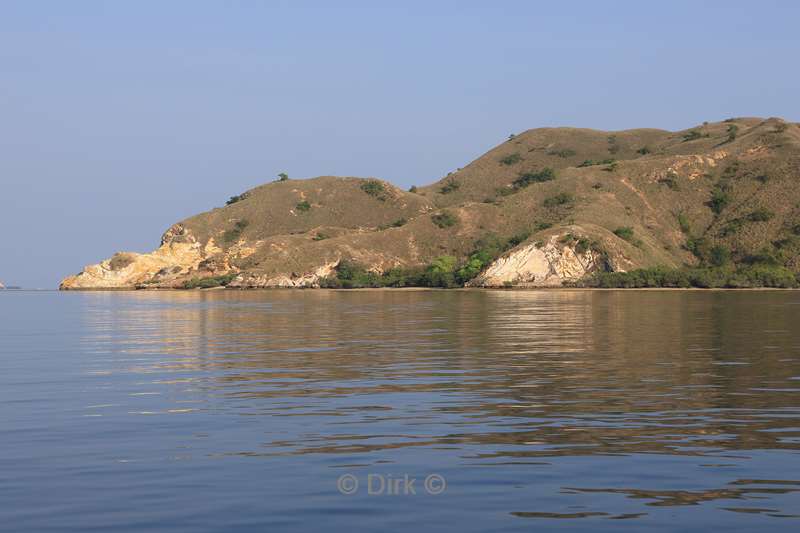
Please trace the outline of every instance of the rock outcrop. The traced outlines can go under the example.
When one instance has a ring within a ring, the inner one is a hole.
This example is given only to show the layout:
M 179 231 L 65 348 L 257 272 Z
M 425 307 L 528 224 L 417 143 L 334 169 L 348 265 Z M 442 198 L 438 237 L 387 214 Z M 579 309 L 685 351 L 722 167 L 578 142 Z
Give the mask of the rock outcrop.
M 86 266 L 79 274 L 65 278 L 60 285 L 61 290 L 88 289 L 135 288 L 140 286 L 158 283 L 167 286 L 178 286 L 178 281 L 184 278 L 188 273 L 197 271 L 202 261 L 217 252 L 212 239 L 202 245 L 183 226 L 177 225 L 169 229 L 162 238 L 162 245 L 153 252 L 145 254 L 129 252 L 121 252 L 98 264 Z
M 546 243 L 538 242 L 517 247 L 495 261 L 483 272 L 467 285 L 475 287 L 553 287 L 576 281 L 592 273 L 605 268 L 607 260 L 602 253 L 589 247 L 582 250 L 573 238 L 569 244 L 561 242 L 564 236 L 560 235 L 552 235 Z

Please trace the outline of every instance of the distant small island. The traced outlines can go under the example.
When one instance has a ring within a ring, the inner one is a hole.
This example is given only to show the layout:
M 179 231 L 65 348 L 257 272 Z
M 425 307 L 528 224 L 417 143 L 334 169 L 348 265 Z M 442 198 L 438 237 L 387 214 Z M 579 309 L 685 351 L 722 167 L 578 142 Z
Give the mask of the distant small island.
M 376 178 L 330 177 L 296 180 L 281 172 L 274 181 L 229 198 L 226 205 L 181 221 L 164 232 L 159 249 L 147 254 L 122 252 L 63 280 L 60 289 L 155 289 L 307 287 L 338 288 L 383 287 L 769 287 L 796 288 L 800 268 L 800 126 L 777 118 L 733 118 L 676 132 L 645 128 L 613 132 L 574 128 L 541 128 L 514 135 L 465 167 L 453 170 L 434 184 L 404 190 Z

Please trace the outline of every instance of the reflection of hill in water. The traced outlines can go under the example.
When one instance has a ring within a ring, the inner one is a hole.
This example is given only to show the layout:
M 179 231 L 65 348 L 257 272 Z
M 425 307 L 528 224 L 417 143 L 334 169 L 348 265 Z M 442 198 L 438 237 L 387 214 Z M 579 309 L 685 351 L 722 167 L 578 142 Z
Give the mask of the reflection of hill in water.
M 759 450 L 795 453 L 800 449 L 797 348 L 800 336 L 792 293 L 675 292 L 597 292 L 560 290 L 540 292 L 345 292 L 311 291 L 97 294 L 85 317 L 93 334 L 84 340 L 87 349 L 113 353 L 108 372 L 153 375 L 149 383 L 168 388 L 168 399 L 217 415 L 250 417 L 259 433 L 218 452 L 224 455 L 272 457 L 334 455 L 359 458 L 357 463 L 393 462 L 404 449 L 418 454 L 454 454 L 461 468 L 543 468 L 590 457 L 607 463 L 634 456 L 689 459 L 701 472 L 720 471 L 713 488 L 672 490 L 648 483 L 644 472 L 641 484 L 589 486 L 574 478 L 562 483 L 564 494 L 618 494 L 651 505 L 687 505 L 710 501 L 759 499 L 797 491 L 796 481 L 743 480 L 724 469 L 758 457 Z M 780 508 L 733 504 L 726 510 L 781 515 Z M 519 517 L 571 517 L 576 514 L 519 510 Z M 610 518 L 636 518 L 643 513 L 621 514 Z
M 344 418 L 351 424 L 374 426 L 385 420 L 402 420 L 409 434 L 390 439 L 367 431 L 340 441 L 336 433 L 313 435 L 295 443 L 279 442 L 282 452 L 302 453 L 451 443 L 496 445 L 490 450 L 469 448 L 474 459 L 650 451 L 698 455 L 720 449 L 797 448 L 797 443 L 779 430 L 794 428 L 792 382 L 798 363 L 791 353 L 798 340 L 795 315 L 787 312 L 788 298 L 776 293 L 612 292 L 272 292 L 260 293 L 204 293 L 132 294 L 120 308 L 87 314 L 94 331 L 123 331 L 124 335 L 105 340 L 124 353 L 130 371 L 189 374 L 206 396 L 239 399 L 238 408 L 256 414 L 313 417 L 311 428 Z M 414 435 L 413 424 L 426 424 L 424 435 Z

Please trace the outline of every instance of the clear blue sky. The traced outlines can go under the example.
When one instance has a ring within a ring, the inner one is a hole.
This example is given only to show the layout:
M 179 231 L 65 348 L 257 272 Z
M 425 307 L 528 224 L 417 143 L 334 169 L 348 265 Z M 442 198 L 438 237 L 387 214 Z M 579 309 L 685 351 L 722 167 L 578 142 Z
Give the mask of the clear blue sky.
M 394 2 L 398 7 L 383 7 L 380 2 L 110 1 L 0 1 L 0 280 L 30 287 L 55 287 L 61 278 L 120 250 L 151 251 L 172 222 L 224 203 L 226 198 L 270 179 L 283 170 L 296 178 L 330 174 L 384 177 L 402 186 L 429 183 L 503 141 L 509 133 L 542 126 L 564 125 L 611 129 L 646 127 L 678 129 L 731 116 L 777 116 L 800 121 L 800 36 L 800 3 L 790 1 L 624 2 L 483 2 Z

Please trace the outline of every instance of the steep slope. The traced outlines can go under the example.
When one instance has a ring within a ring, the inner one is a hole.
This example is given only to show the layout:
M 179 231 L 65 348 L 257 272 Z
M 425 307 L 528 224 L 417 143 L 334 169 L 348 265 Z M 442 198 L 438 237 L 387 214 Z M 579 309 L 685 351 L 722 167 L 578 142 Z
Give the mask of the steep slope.
M 611 132 L 570 128 L 544 128 L 519 133 L 475 161 L 428 186 L 406 192 L 380 180 L 330 177 L 275 182 L 247 191 L 228 206 L 192 217 L 173 226 L 163 235 L 161 248 L 149 254 L 121 253 L 62 281 L 61 289 L 206 286 L 225 285 L 236 287 L 317 286 L 323 278 L 335 277 L 341 264 L 358 264 L 375 273 L 425 267 L 440 257 L 453 256 L 461 268 L 459 282 L 475 286 L 550 286 L 577 281 L 597 271 L 625 271 L 644 267 L 753 262 L 766 258 L 798 272 L 800 244 L 800 127 L 777 119 L 743 118 L 708 124 L 680 132 L 646 129 Z M 492 236 L 504 241 L 505 246 L 476 254 Z

